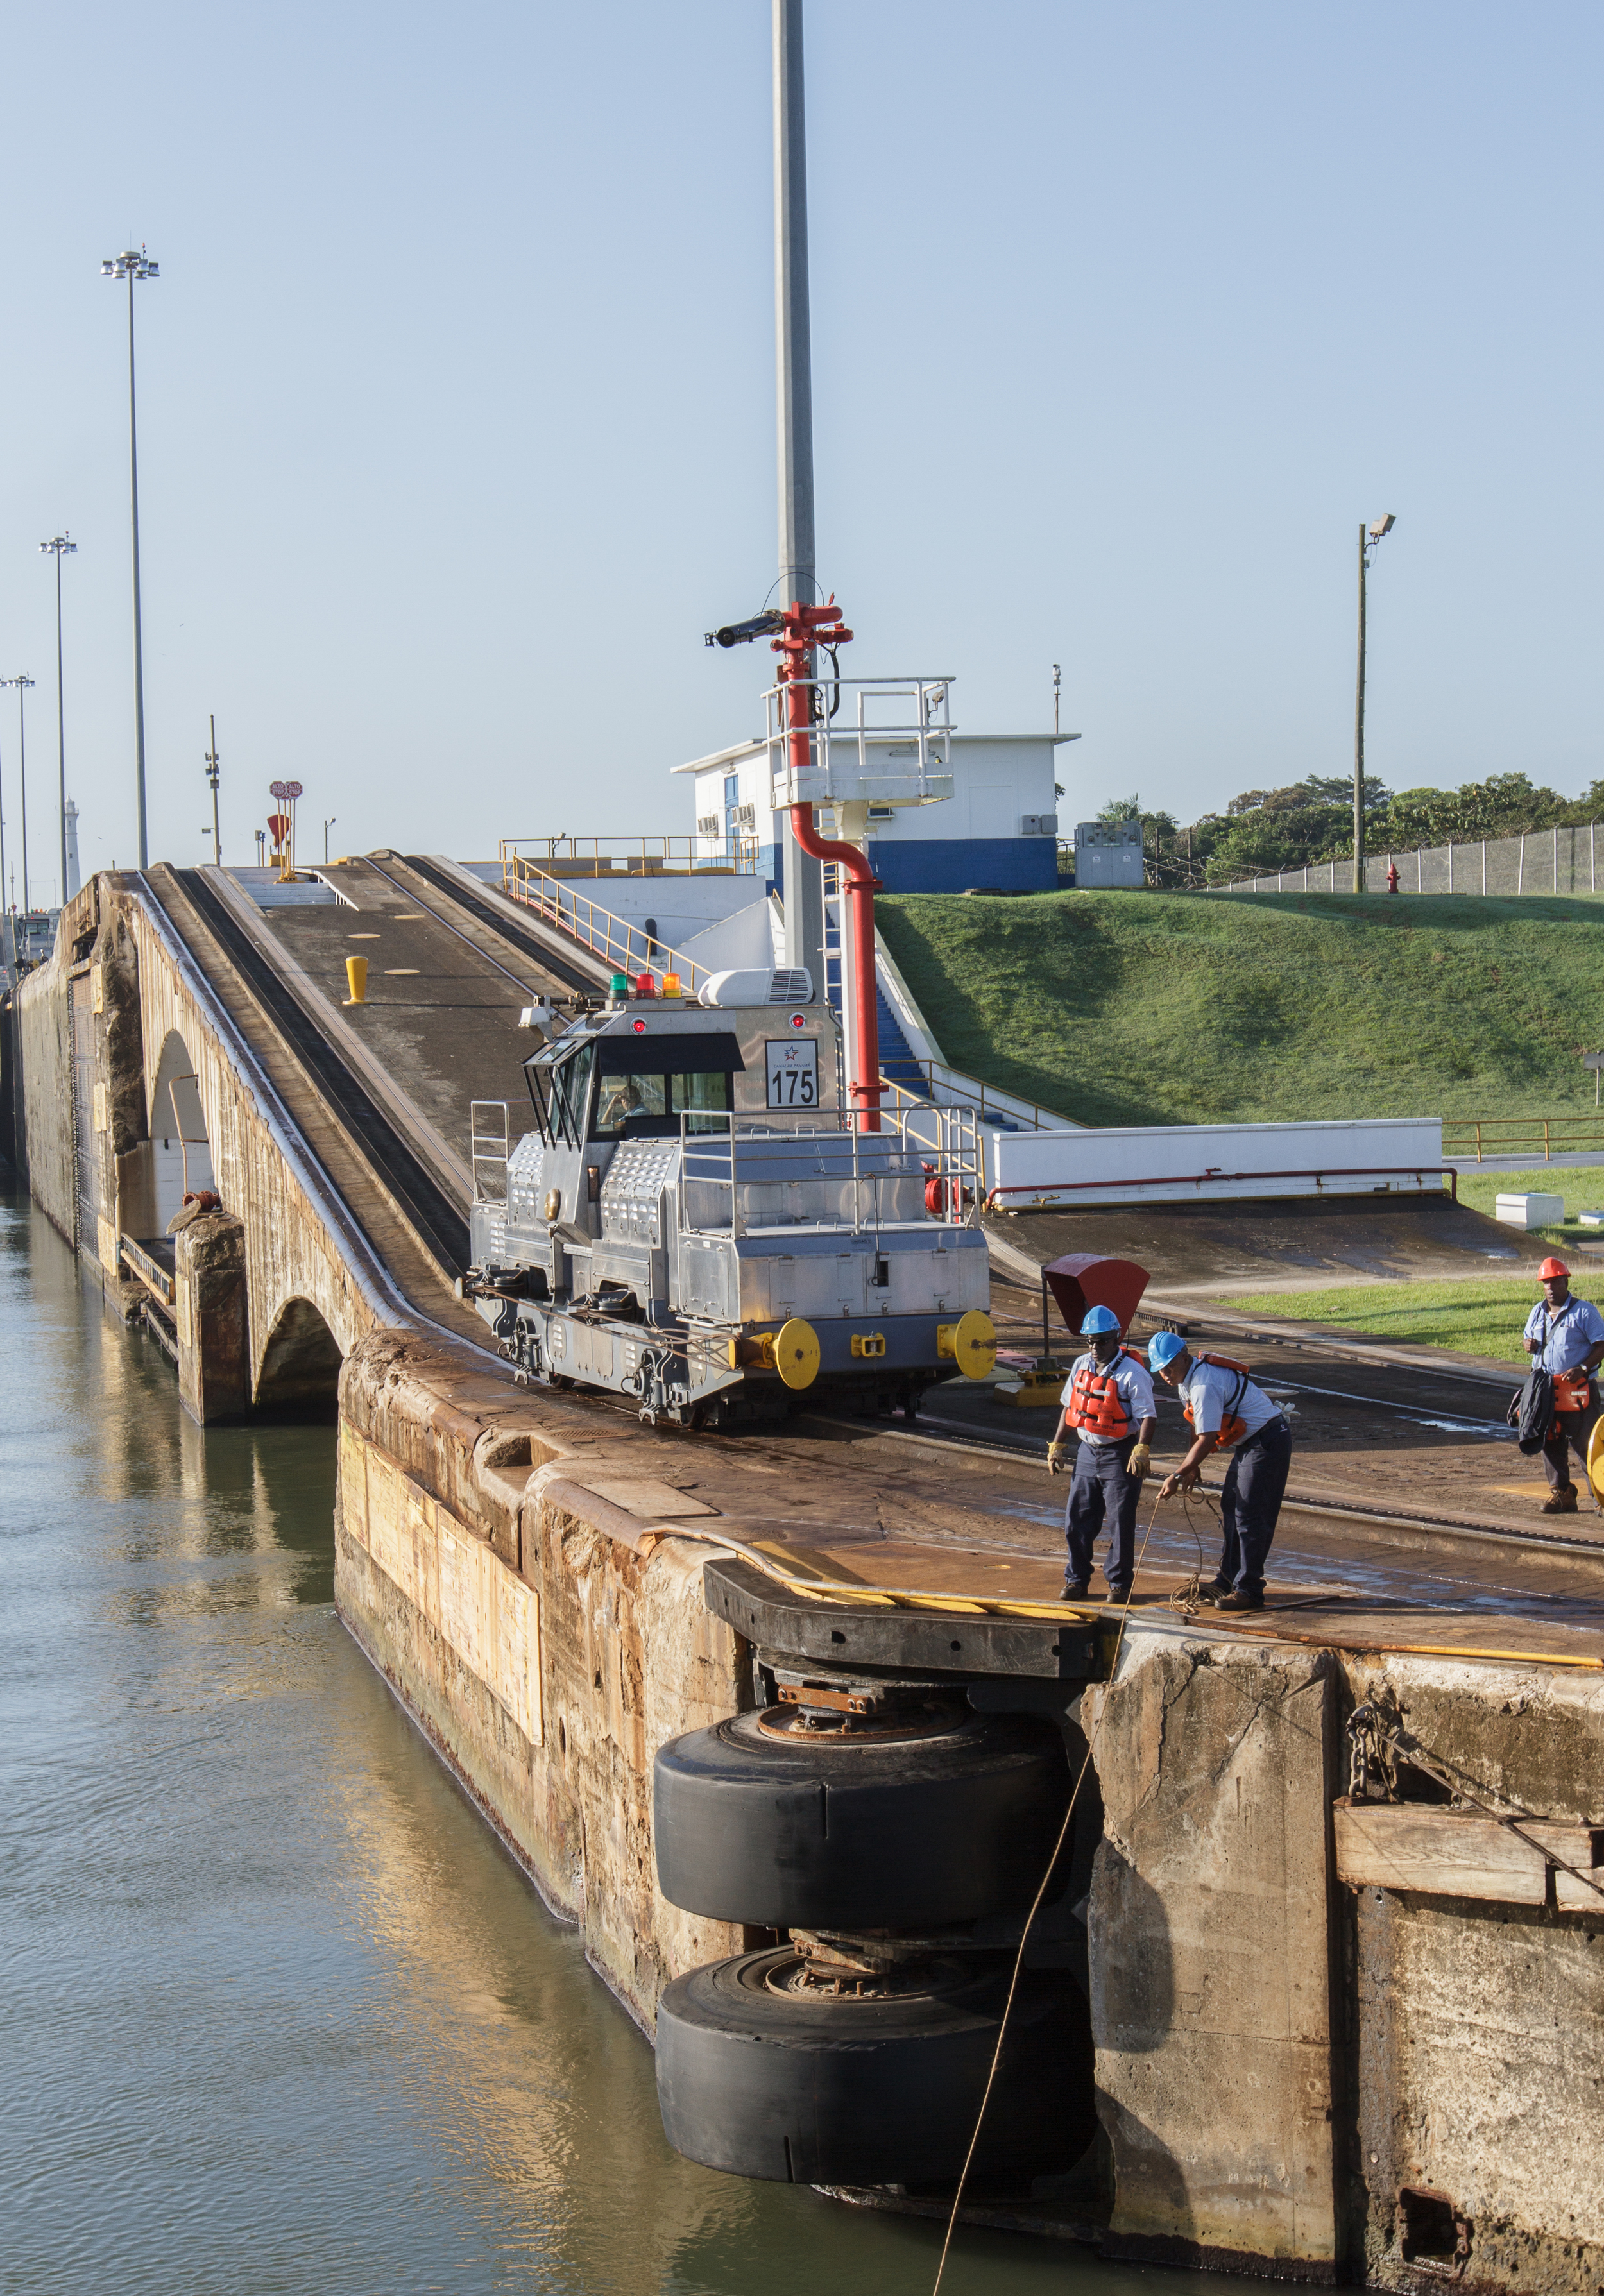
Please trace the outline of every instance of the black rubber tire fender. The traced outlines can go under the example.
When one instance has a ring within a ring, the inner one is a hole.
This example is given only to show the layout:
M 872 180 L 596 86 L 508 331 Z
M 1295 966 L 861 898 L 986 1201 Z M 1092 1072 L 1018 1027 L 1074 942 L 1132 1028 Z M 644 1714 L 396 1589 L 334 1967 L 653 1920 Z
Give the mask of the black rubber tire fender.
M 925 1928 L 1026 1910 L 1040 1886 L 1064 1819 L 1071 1785 L 1061 1734 L 1037 1717 L 967 1713 L 937 1734 L 862 1741 L 771 1735 L 750 1712 L 670 1741 L 654 1760 L 654 1827 L 659 1887 L 669 1902 L 706 1917 L 763 1927 Z
M 964 2163 L 997 2044 L 1009 1972 L 994 1967 L 919 1996 L 880 2001 L 801 2000 L 768 1990 L 767 1974 L 796 1960 L 792 1948 L 737 1956 L 690 1972 L 671 1982 L 659 2005 L 656 2032 L 657 2092 L 665 2133 L 675 2150 L 706 2167 L 749 2177 L 815 2185 L 925 2184 L 957 2177 Z M 1084 2152 L 1097 2128 L 1092 2044 L 1085 1999 L 1064 1975 L 1024 1972 L 972 2170 L 975 2182 L 1025 2192 L 1032 2177 L 1067 2171 Z

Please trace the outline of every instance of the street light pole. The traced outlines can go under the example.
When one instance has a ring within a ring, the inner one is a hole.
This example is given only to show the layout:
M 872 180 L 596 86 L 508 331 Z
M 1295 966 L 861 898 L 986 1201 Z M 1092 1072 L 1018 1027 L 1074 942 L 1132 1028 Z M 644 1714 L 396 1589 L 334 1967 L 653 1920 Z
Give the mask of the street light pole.
M 1396 523 L 1393 513 L 1367 526 L 1361 522 L 1359 531 L 1358 621 L 1353 808 L 1353 892 L 1357 895 L 1364 892 L 1364 746 L 1367 630 L 1367 581 L 1371 551 Z
M 329 864 L 329 829 L 337 823 L 337 816 L 332 816 L 324 821 L 325 863 L 326 867 Z
M 215 713 L 210 716 L 210 744 L 205 761 L 206 776 L 211 791 L 213 816 L 214 865 L 220 865 L 220 840 L 219 791 L 220 762 L 216 750 Z
M 26 771 L 25 701 L 26 692 L 37 683 L 24 673 L 12 677 L 0 679 L 0 685 L 15 687 L 18 691 L 19 718 L 20 822 L 23 880 L 23 913 L 27 914 L 29 905 L 26 807 Z M 12 890 L 12 907 L 15 908 L 14 874 Z
M 137 474 L 134 284 L 160 276 L 160 264 L 148 258 L 143 247 L 137 250 L 128 250 L 102 262 L 102 275 L 127 282 L 128 372 L 134 671 L 138 867 L 143 872 L 148 865 Z
M 64 906 L 67 880 L 67 837 L 64 757 L 64 701 L 63 697 L 62 561 L 64 555 L 76 554 L 77 546 L 63 533 L 39 545 L 40 553 L 52 554 L 54 560 L 56 599 L 58 691 L 58 750 L 61 883 Z

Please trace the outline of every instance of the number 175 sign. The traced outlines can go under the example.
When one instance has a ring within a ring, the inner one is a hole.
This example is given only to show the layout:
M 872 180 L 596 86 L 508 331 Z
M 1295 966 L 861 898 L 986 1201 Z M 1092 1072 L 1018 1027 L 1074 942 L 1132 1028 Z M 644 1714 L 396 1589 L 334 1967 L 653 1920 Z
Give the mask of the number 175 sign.
M 769 1109 L 815 1109 L 818 1104 L 818 1039 L 811 1037 L 769 1042 L 766 1046 L 767 1104 Z

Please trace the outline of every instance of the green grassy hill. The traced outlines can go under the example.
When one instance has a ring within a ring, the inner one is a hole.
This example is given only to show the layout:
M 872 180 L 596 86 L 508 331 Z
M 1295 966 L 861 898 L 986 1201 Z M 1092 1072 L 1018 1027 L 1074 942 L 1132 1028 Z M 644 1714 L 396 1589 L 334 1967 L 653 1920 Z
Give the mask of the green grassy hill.
M 1090 1125 L 1383 1115 L 1539 1115 L 1592 1110 L 1595 1082 L 1579 1055 L 1604 1044 L 1604 897 L 1505 898 L 1070 892 L 1013 898 L 958 896 L 882 897 L 876 910 L 885 940 L 952 1064 Z

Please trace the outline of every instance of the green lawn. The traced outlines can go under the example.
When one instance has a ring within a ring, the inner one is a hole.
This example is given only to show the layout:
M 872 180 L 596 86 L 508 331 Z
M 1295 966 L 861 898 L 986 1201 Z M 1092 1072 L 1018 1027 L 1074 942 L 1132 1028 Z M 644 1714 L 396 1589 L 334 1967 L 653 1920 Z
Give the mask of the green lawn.
M 1403 1343 L 1453 1349 L 1523 1365 L 1527 1362 L 1520 1340 L 1526 1318 L 1542 1294 L 1536 1282 L 1506 1277 L 1427 1283 L 1378 1283 L 1312 1292 L 1298 1291 L 1233 1297 L 1214 1303 L 1234 1313 L 1328 1325 Z M 1575 1289 L 1579 1296 L 1604 1295 L 1604 1280 L 1592 1286 L 1579 1275 Z
M 1595 1086 L 1579 1055 L 1604 1043 L 1604 934 L 1599 897 L 1508 898 L 1067 892 L 1024 897 L 883 896 L 876 908 L 884 939 L 950 1061 L 959 1069 L 1093 1126 L 1411 1114 L 1495 1117 L 1592 1112 Z
M 1604 1210 L 1604 1166 L 1541 1165 L 1520 1172 L 1460 1171 L 1459 1185 L 1459 1201 L 1492 1218 L 1495 1195 L 1543 1192 L 1562 1196 L 1567 1216 L 1563 1225 L 1548 1226 L 1529 1232 L 1551 1245 L 1565 1258 L 1567 1245 L 1574 1248 L 1586 1242 L 1604 1249 L 1604 1229 L 1583 1227 L 1575 1216 L 1583 1210 Z M 1578 1289 L 1582 1289 L 1585 1263 L 1575 1262 Z M 1604 1267 L 1594 1280 L 1604 1292 Z

